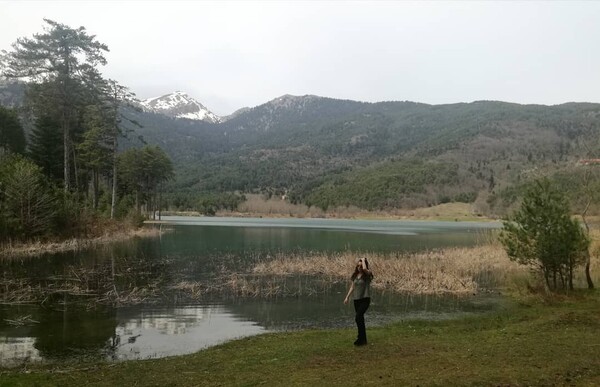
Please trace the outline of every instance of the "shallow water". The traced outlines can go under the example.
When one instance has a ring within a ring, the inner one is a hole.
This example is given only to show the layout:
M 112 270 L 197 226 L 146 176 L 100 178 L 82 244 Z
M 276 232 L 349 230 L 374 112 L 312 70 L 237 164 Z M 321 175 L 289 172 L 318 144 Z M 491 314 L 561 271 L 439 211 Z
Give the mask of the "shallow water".
M 159 297 L 150 297 L 146 302 L 120 307 L 92 301 L 86 297 L 58 293 L 37 302 L 21 305 L 0 305 L 0 366 L 12 366 L 25 362 L 74 360 L 87 358 L 113 360 L 145 359 L 190 353 L 231 339 L 273 331 L 313 328 L 354 327 L 353 310 L 342 303 L 346 287 L 340 284 L 294 297 L 240 299 L 225 295 L 213 295 L 191 300 L 158 288 Z M 119 294 L 146 286 L 158 280 L 170 282 L 184 281 L 209 282 L 215 280 L 214 273 L 225 266 L 235 270 L 242 269 L 258 256 L 265 257 L 272 253 L 332 252 L 342 251 L 391 253 L 457 246 L 468 246 L 482 242 L 498 224 L 484 223 L 331 220 L 327 219 L 252 219 L 163 217 L 169 224 L 156 227 L 170 228 L 161 237 L 121 242 L 84 251 L 50 255 L 2 263 L 3 277 L 7 279 L 23 278 L 32 283 L 55 286 L 57 278 L 68 278 L 83 289 L 94 281 L 107 281 Z M 495 309 L 502 300 L 498 295 L 488 294 L 466 297 L 410 296 L 375 292 L 366 323 L 371 326 L 414 318 L 434 319 L 449 318 L 468 313 L 479 313 Z M 95 271 L 94 278 L 82 280 L 78 270 Z M 302 279 L 289 279 L 303 286 Z M 24 316 L 23 325 L 15 326 Z

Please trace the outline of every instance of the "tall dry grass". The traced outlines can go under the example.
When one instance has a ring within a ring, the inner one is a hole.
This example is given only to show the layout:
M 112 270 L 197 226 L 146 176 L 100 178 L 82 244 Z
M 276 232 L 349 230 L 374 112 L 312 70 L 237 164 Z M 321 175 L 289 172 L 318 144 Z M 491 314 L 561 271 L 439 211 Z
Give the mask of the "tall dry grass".
M 463 203 L 446 203 L 431 207 L 386 209 L 385 211 L 370 211 L 353 206 L 345 206 L 331 207 L 324 211 L 314 206 L 310 207 L 303 204 L 293 204 L 279 196 L 274 196 L 268 199 L 259 194 L 246 194 L 246 201 L 240 204 L 235 212 L 225 211 L 219 211 L 218 215 L 223 216 L 241 215 L 250 216 L 292 217 L 303 218 L 373 218 L 384 219 L 388 218 L 397 219 L 434 219 L 457 220 L 487 220 L 478 213 L 472 205 Z
M 317 253 L 306 256 L 295 256 L 279 255 L 270 260 L 257 263 L 252 272 L 256 275 L 286 276 L 291 275 L 308 275 L 324 277 L 333 282 L 348 280 L 359 257 L 366 257 L 375 276 L 372 286 L 378 289 L 397 292 L 421 294 L 462 294 L 475 293 L 483 287 L 496 287 L 506 285 L 512 276 L 523 274 L 527 269 L 509 260 L 503 249 L 498 244 L 468 248 L 456 248 L 413 254 L 399 254 L 394 256 L 372 253 L 358 255 L 348 252 L 331 255 Z
M 140 273 L 169 273 L 174 262 L 167 258 L 158 262 L 148 261 L 142 258 L 122 258 L 111 266 L 109 262 L 91 267 L 68 266 L 64 275 L 51 277 L 41 281 L 29 278 L 14 278 L 8 275 L 0 279 L 0 304 L 22 304 L 39 302 L 57 293 L 88 297 L 90 303 L 100 303 L 133 304 L 175 295 L 179 299 L 198 299 L 215 295 L 223 296 L 271 298 L 322 294 L 347 282 L 359 257 L 367 257 L 375 276 L 373 287 L 382 291 L 415 294 L 443 294 L 466 295 L 493 289 L 508 288 L 521 293 L 541 287 L 542 279 L 526 267 L 511 262 L 496 237 L 483 233 L 480 247 L 451 248 L 419 253 L 399 253 L 392 255 L 380 253 L 355 254 L 350 251 L 332 254 L 320 253 L 280 253 L 273 256 L 253 256 L 251 265 L 236 261 L 239 257 L 220 256 L 218 262 L 222 264 L 214 277 L 199 281 L 182 278 L 170 278 L 161 274 L 140 282 L 136 275 Z M 594 230 L 591 235 L 591 273 L 596 287 L 600 286 L 600 230 Z M 582 288 L 586 286 L 583 267 L 577 269 L 575 281 L 577 287 Z
M 265 199 L 263 195 L 253 194 L 246 194 L 246 201 L 242 203 L 238 206 L 238 211 L 241 213 L 258 215 L 296 217 L 302 218 L 306 217 L 310 218 L 315 217 L 324 217 L 325 213 L 321 209 L 314 207 L 309 207 L 303 204 L 293 204 L 286 200 L 282 200 L 282 197 L 274 196 L 269 199 Z M 219 215 L 227 215 L 224 211 Z
M 149 228 L 135 228 L 127 229 L 113 230 L 100 236 L 85 238 L 73 238 L 57 242 L 47 241 L 34 241 L 26 243 L 19 242 L 15 243 L 9 241 L 0 245 L 0 260 L 4 260 L 12 258 L 35 257 L 47 253 L 57 253 L 61 252 L 82 250 L 90 247 L 129 239 L 135 237 L 155 237 L 168 230 L 167 229 Z

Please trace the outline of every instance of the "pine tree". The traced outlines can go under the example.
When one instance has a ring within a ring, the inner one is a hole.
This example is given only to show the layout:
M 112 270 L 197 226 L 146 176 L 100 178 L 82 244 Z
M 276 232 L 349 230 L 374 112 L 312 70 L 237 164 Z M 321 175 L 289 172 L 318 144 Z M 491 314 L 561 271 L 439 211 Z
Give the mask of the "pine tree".
M 72 134 L 73 121 L 78 115 L 78 104 L 80 100 L 80 85 L 86 83 L 86 78 L 96 66 L 107 64 L 103 54 L 108 51 L 107 46 L 98 42 L 93 35 L 88 35 L 84 27 L 75 29 L 48 19 L 43 19 L 47 25 L 43 34 L 36 34 L 31 38 L 19 38 L 13 45 L 13 51 L 8 53 L 6 63 L 7 67 L 4 75 L 9 78 L 23 78 L 35 84 L 45 83 L 52 84 L 53 88 L 42 88 L 44 92 L 52 91 L 51 95 L 47 93 L 46 98 L 53 98 L 56 106 L 63 139 L 63 175 L 65 192 L 70 190 L 71 182 Z
M 580 223 L 570 217 L 568 202 L 563 192 L 555 186 L 547 179 L 542 179 L 537 181 L 526 193 L 519 209 L 506 221 L 500 239 L 505 248 L 510 259 L 524 265 L 539 269 L 543 276 L 546 286 L 552 290 L 572 290 L 574 269 L 586 261 L 590 241 Z
M 109 125 L 99 105 L 89 105 L 84 115 L 84 126 L 86 130 L 83 135 L 82 141 L 77 147 L 81 159 L 84 167 L 91 172 L 92 194 L 93 209 L 97 209 L 98 204 L 99 184 L 99 178 L 101 173 L 106 171 L 110 165 L 112 153 L 110 147 L 112 138 Z
M 140 149 L 133 148 L 124 152 L 119 155 L 119 173 L 122 178 L 122 183 L 130 190 L 135 192 L 136 196 L 136 208 L 139 214 L 142 202 L 152 207 L 152 203 L 156 203 L 157 190 L 161 183 L 170 180 L 173 176 L 173 166 L 171 161 L 164 151 L 157 146 L 145 146 Z
M 132 102 L 135 96 L 128 88 L 119 84 L 114 80 L 107 80 L 107 90 L 111 130 L 109 131 L 112 139 L 112 184 L 111 207 L 110 218 L 113 219 L 115 215 L 118 175 L 118 140 L 120 136 L 127 137 L 127 132 L 132 130 L 126 131 L 123 126 L 123 121 L 137 127 L 142 127 L 138 122 L 129 118 L 122 113 L 122 107 L 133 107 Z
M 24 132 L 16 113 L 14 110 L 5 108 L 0 105 L 0 151 L 18 153 L 22 154 L 25 151 L 26 143 Z
M 56 118 L 47 115 L 39 117 L 35 120 L 35 124 L 30 136 L 30 142 L 28 146 L 28 155 L 37 165 L 41 167 L 44 174 L 52 180 L 61 180 L 63 171 L 63 162 L 62 158 L 63 152 L 63 144 L 60 131 L 60 124 Z
M 112 155 L 111 159 L 112 179 L 112 193 L 110 218 L 114 218 L 116 204 L 117 190 L 117 167 L 118 141 L 120 137 L 125 137 L 133 130 L 129 126 L 142 127 L 138 122 L 129 118 L 124 112 L 127 110 L 122 107 L 137 109 L 133 102 L 135 95 L 124 86 L 120 85 L 117 81 L 110 79 L 104 79 L 97 70 L 91 68 L 87 69 L 86 84 L 86 94 L 89 100 L 90 105 L 86 108 L 87 116 L 84 115 L 83 123 L 83 127 L 89 129 L 90 118 L 89 113 L 92 105 L 95 112 L 95 127 L 103 126 L 102 134 L 98 133 L 86 135 L 88 143 L 93 136 L 102 136 L 104 144 L 101 146 L 110 148 Z M 95 174 L 96 178 L 99 176 Z
M 22 156 L 12 155 L 1 160 L 0 171 L 0 240 L 4 237 L 15 237 L 22 239 L 51 233 L 57 209 L 55 198 L 45 177 L 42 173 L 41 168 Z

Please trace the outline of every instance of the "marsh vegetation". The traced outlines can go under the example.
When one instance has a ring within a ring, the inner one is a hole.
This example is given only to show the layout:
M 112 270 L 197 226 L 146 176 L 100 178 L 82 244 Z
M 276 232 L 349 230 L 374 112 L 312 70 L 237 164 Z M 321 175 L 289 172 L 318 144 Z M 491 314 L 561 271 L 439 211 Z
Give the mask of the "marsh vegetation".
M 368 254 L 378 271 L 377 283 L 378 303 L 371 316 L 373 325 L 388 323 L 404 316 L 425 313 L 430 318 L 495 309 L 498 296 L 484 291 L 489 285 L 474 284 L 490 274 L 476 273 L 480 268 L 457 268 L 451 261 L 483 242 L 481 235 L 489 231 L 489 224 L 473 225 L 450 223 L 297 219 L 293 220 L 210 218 L 197 218 L 194 225 L 171 225 L 172 229 L 153 238 L 140 238 L 90 245 L 85 248 L 33 256 L 19 255 L 2 261 L 3 273 L 0 279 L 0 334 L 6 338 L 8 347 L 2 349 L 5 359 L 11 358 L 18 363 L 24 360 L 22 353 L 31 353 L 30 359 L 57 360 L 80 355 L 80 351 L 111 359 L 134 359 L 189 353 L 231 338 L 271 330 L 345 326 L 352 321 L 340 299 L 353 261 L 360 254 Z M 407 282 L 407 277 L 417 275 L 427 278 L 426 287 Z M 441 266 L 450 273 L 444 278 L 432 275 Z M 384 272 L 396 270 L 397 278 L 388 278 Z M 168 337 L 170 342 L 159 344 L 161 338 Z M 464 284 L 449 279 L 453 274 Z M 482 234 L 472 231 L 480 226 Z M 443 251 L 455 251 L 451 257 Z M 114 346 L 118 340 L 126 345 Z M 474 254 L 489 254 L 483 250 Z
M 30 276 L 27 272 L 13 273 L 0 278 L 0 302 L 7 304 L 43 303 L 60 294 L 80 298 L 91 306 L 97 304 L 124 305 L 167 301 L 176 297 L 179 301 L 233 297 L 272 298 L 285 297 L 316 296 L 331 290 L 334 286 L 346 283 L 357 254 L 351 252 L 331 253 L 307 253 L 254 254 L 248 261 L 242 263 L 233 255 L 219 256 L 215 271 L 201 280 L 190 278 L 185 272 L 198 272 L 202 263 L 191 263 L 181 268 L 176 260 L 167 257 L 157 260 L 129 257 L 115 258 L 91 264 L 71 264 L 63 266 L 62 273 L 55 273 L 42 279 Z M 493 290 L 507 285 L 508 279 L 525 271 L 510 261 L 502 249 L 496 246 L 481 246 L 470 248 L 455 248 L 411 254 L 364 253 L 373 264 L 373 269 L 377 275 L 373 285 L 378 291 L 409 294 L 468 295 L 484 290 Z
M 7 338 L 3 349 L 4 359 L 13 365 L 31 361 L 62 361 L 81 357 L 111 360 L 169 356 L 194 352 L 225 340 L 269 331 L 345 327 L 352 324 L 352 311 L 340 302 L 356 257 L 367 256 L 376 275 L 374 283 L 376 298 L 369 321 L 372 326 L 383 326 L 405 318 L 442 319 L 497 310 L 506 302 L 505 293 L 536 288 L 542 281 L 531 274 L 531 268 L 513 263 L 497 240 L 491 223 L 428 222 L 319 219 L 285 219 L 175 218 L 187 225 L 173 224 L 169 232 L 160 233 L 154 238 L 140 238 L 90 246 L 84 249 L 37 256 L 21 256 L 3 260 L 3 274 L 0 278 L 0 334 Z M 592 253 L 592 272 L 597 280 L 598 256 Z M 576 288 L 585 285 L 583 273 L 578 273 Z

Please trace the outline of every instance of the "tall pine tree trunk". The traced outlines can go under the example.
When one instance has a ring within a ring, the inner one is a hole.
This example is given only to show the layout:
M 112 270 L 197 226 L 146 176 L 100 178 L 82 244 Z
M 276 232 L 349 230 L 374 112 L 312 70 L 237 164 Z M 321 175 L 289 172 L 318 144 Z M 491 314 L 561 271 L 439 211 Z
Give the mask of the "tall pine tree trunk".
M 70 170 L 69 155 L 70 151 L 69 142 L 69 129 L 68 124 L 66 120 L 66 112 L 63 112 L 63 120 L 62 124 L 63 128 L 63 141 L 64 153 L 63 157 L 64 187 L 64 191 L 67 192 L 70 190 Z
M 74 146 L 71 146 L 72 151 L 73 155 L 73 163 L 75 183 L 75 190 L 78 194 L 80 192 L 79 179 L 79 172 L 78 168 L 77 157 Z
M 116 197 L 117 175 L 117 135 L 115 134 L 113 141 L 113 172 L 112 187 L 111 210 L 111 216 L 110 214 L 111 219 L 114 219 L 116 202 Z
M 153 220 L 156 220 L 156 216 L 157 202 L 156 204 L 157 198 L 157 192 L 155 187 L 152 197 L 152 216 Z
M 69 86 L 71 74 L 71 65 L 69 56 L 70 51 L 66 46 L 62 55 L 65 67 L 59 71 L 58 77 L 60 92 L 62 100 L 62 120 L 63 134 L 64 156 L 64 185 L 65 192 L 69 192 L 71 187 L 70 182 L 70 141 L 70 103 Z
M 95 167 L 92 172 L 92 185 L 93 183 L 92 191 L 93 197 L 92 199 L 93 209 L 96 210 L 98 209 L 99 184 L 99 173 L 98 171 Z
M 571 258 L 569 262 L 568 275 L 568 286 L 570 291 L 572 291 L 574 290 L 573 279 L 574 264 L 575 264 Z
M 159 186 L 158 203 L 158 219 L 160 222 L 161 218 L 161 208 L 162 202 L 161 204 L 162 198 L 162 182 Z
M 139 215 L 141 214 L 141 210 L 139 196 L 139 189 L 136 189 L 135 196 L 135 203 L 137 215 Z
M 586 254 L 585 273 L 588 289 L 594 289 L 594 284 L 591 277 L 590 269 L 591 261 L 591 257 L 588 249 L 585 253 Z

